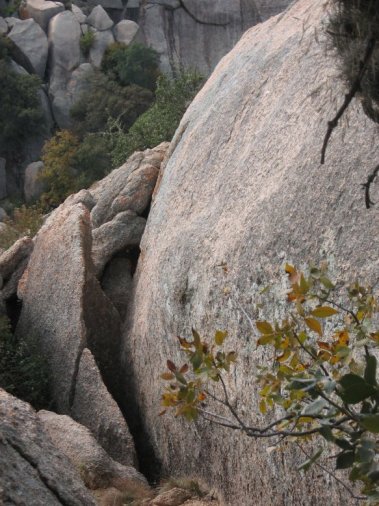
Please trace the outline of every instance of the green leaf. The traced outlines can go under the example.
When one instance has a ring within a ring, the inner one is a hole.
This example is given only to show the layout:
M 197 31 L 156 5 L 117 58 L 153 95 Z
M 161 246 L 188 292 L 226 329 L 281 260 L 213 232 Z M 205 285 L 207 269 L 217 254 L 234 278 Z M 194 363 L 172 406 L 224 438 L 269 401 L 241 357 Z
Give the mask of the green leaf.
M 195 348 L 197 349 L 199 348 L 201 344 L 201 340 L 200 336 L 196 330 L 192 328 L 192 336 L 193 334 Z
M 326 288 L 329 290 L 335 289 L 333 288 L 335 287 L 334 285 L 330 280 L 329 278 L 325 276 L 321 276 L 320 279 L 320 281 L 324 286 Z
M 328 402 L 324 399 L 320 397 L 314 401 L 310 404 L 305 407 L 302 411 L 303 416 L 304 415 L 318 415 L 328 404 Z
M 350 373 L 345 375 L 340 379 L 339 383 L 342 387 L 342 391 L 338 391 L 336 392 L 346 404 L 356 404 L 377 393 L 377 389 L 371 385 L 366 382 L 363 378 L 355 374 Z
M 379 414 L 374 414 L 370 415 L 366 415 L 361 418 L 360 423 L 364 428 L 373 433 L 379 433 Z
M 347 451 L 339 454 L 336 459 L 336 469 L 346 469 L 352 467 L 354 463 L 354 451 Z
M 191 358 L 190 360 L 193 366 L 193 369 L 196 370 L 200 367 L 203 361 L 203 356 L 202 352 L 196 352 Z
M 338 313 L 339 312 L 335 309 L 331 307 L 327 306 L 319 306 L 321 307 L 317 307 L 310 313 L 314 316 L 318 318 L 326 318 L 334 315 Z
M 334 442 L 335 438 L 334 437 L 331 429 L 330 426 L 324 426 L 319 429 L 320 436 L 321 434 L 326 440 L 330 442 Z
M 267 335 L 268 334 L 273 334 L 273 332 L 274 332 L 272 327 L 271 324 L 266 321 L 257 321 L 256 324 L 257 328 L 261 334 Z
M 314 462 L 316 462 L 321 455 L 323 451 L 323 450 L 321 447 L 312 457 L 308 459 L 300 465 L 297 469 L 299 471 L 301 470 L 306 471 L 311 467 Z
M 365 357 L 366 361 L 366 366 L 364 374 L 364 377 L 365 381 L 371 385 L 376 386 L 377 382 L 376 383 L 376 378 L 377 360 L 375 356 L 371 355 Z
M 216 345 L 221 346 L 223 343 L 227 335 L 227 334 L 226 330 L 225 332 L 218 330 L 217 330 L 215 334 L 215 338 L 214 338 Z
M 352 450 L 353 447 L 350 442 L 345 439 L 340 438 L 336 438 L 334 441 L 337 446 L 344 450 Z

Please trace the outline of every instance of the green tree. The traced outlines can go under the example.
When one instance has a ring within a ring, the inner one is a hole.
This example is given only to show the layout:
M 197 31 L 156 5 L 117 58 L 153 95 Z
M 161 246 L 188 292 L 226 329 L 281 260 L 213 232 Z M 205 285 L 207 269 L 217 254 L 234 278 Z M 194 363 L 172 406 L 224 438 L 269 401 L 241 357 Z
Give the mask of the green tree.
M 39 97 L 40 81 L 38 76 L 18 74 L 12 70 L 7 61 L 4 58 L 0 60 L 0 143 L 2 153 L 9 155 L 16 153 L 22 148 L 25 142 L 43 131 L 44 125 L 44 116 Z M 0 45 L 0 52 L 2 51 L 3 56 L 6 55 L 5 47 Z
M 135 85 L 123 87 L 99 71 L 95 71 L 89 79 L 89 87 L 74 105 L 71 110 L 71 115 L 74 122 L 74 130 L 78 135 L 82 137 L 87 133 L 102 132 L 106 127 L 109 118 L 116 119 L 118 118 L 123 129 L 127 130 L 144 111 L 150 106 L 154 99 L 153 92 Z
M 211 423 L 241 431 L 250 438 L 295 438 L 300 449 L 307 455 L 307 460 L 298 468 L 305 471 L 314 464 L 326 470 L 318 461 L 325 448 L 324 443 L 310 456 L 300 442 L 321 436 L 333 453 L 336 469 L 347 469 L 352 482 L 362 482 L 362 497 L 377 505 L 379 500 L 378 436 L 379 432 L 379 387 L 377 375 L 377 356 L 379 345 L 379 333 L 378 322 L 379 304 L 371 289 L 356 283 L 348 286 L 340 304 L 340 292 L 328 277 L 325 267 L 312 268 L 307 276 L 291 265 L 285 265 L 289 277 L 288 312 L 282 321 L 259 320 L 255 322 L 258 346 L 269 348 L 274 364 L 269 366 L 257 365 L 258 373 L 256 378 L 260 396 L 259 409 L 263 416 L 271 410 L 270 421 L 267 425 L 251 426 L 231 402 L 224 377 L 238 358 L 235 352 L 222 350 L 227 332 L 217 331 L 211 344 L 194 331 L 192 341 L 179 337 L 180 347 L 187 356 L 187 362 L 177 367 L 171 360 L 167 361 L 168 370 L 161 377 L 170 383 L 162 395 L 163 413 L 168 409 L 173 409 L 177 415 L 193 420 L 200 416 Z M 344 484 L 354 498 L 352 490 Z M 211 382 L 215 388 L 208 387 Z
M 104 55 L 101 66 L 101 70 L 112 80 L 117 82 L 123 86 L 136 85 L 153 91 L 155 90 L 157 78 L 159 74 L 159 54 L 153 49 L 137 43 L 128 46 L 118 43 L 114 43 L 107 48 Z
M 113 144 L 112 157 L 115 165 L 121 165 L 134 151 L 141 150 L 158 145 L 162 142 L 171 140 L 177 128 L 184 113 L 203 83 L 203 79 L 198 73 L 190 71 L 183 71 L 173 78 L 163 75 L 158 78 L 155 103 L 143 114 L 138 118 L 130 129 L 128 133 L 125 133 L 122 128 L 116 129 L 113 136 Z

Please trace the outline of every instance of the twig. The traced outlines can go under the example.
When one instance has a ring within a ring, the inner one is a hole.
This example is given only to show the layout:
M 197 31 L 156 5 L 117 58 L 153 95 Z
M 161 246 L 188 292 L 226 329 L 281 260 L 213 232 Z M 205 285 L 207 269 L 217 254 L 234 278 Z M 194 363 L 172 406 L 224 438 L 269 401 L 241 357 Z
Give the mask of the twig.
M 321 164 L 325 164 L 325 159 L 326 151 L 328 144 L 330 138 L 333 131 L 337 126 L 340 119 L 350 104 L 356 94 L 360 89 L 362 79 L 364 75 L 373 52 L 375 47 L 376 42 L 376 38 L 370 38 L 367 43 L 365 54 L 363 59 L 359 65 L 359 70 L 358 74 L 349 91 L 345 96 L 343 104 L 337 112 L 335 116 L 332 120 L 328 121 L 328 126 L 327 131 L 325 135 L 321 152 Z
M 352 490 L 339 478 L 331 471 L 318 462 L 316 461 L 315 460 L 314 464 L 334 479 L 342 486 L 344 487 L 353 499 L 361 501 L 367 499 L 366 497 L 362 496 L 356 496 Z M 296 442 L 295 444 L 296 444 L 305 456 L 309 459 L 312 457 L 303 449 L 303 448 L 300 444 Z
M 365 200 L 366 208 L 370 210 L 370 207 L 374 205 L 374 202 L 371 200 L 370 195 L 370 189 L 371 185 L 375 180 L 379 173 L 379 165 L 377 165 L 374 170 L 370 173 L 367 179 L 367 182 L 362 184 L 363 189 L 364 187 L 365 193 Z

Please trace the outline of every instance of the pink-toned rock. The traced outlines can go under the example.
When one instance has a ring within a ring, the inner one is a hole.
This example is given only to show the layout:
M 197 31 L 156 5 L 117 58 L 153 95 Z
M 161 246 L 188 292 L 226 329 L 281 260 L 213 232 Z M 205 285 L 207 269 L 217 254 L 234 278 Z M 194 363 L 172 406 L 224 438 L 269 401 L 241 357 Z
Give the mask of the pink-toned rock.
M 51 372 L 51 389 L 57 408 L 64 413 L 69 413 L 74 399 L 75 385 L 79 362 L 83 349 L 88 345 L 98 360 L 105 380 L 108 385 L 117 389 L 117 375 L 114 371 L 117 354 L 120 323 L 118 313 L 104 294 L 94 274 L 91 256 L 92 242 L 89 210 L 81 203 L 72 205 L 62 204 L 48 219 L 35 238 L 35 247 L 27 268 L 27 273 L 21 281 L 19 290 L 23 301 L 23 307 L 16 331 L 18 336 L 25 339 L 33 335 L 47 359 Z
M 29 237 L 24 237 L 19 239 L 7 250 L 0 256 L 0 274 L 4 281 L 9 278 L 19 265 L 22 262 L 29 257 L 33 249 L 33 240 Z
M 95 438 L 108 454 L 111 458 L 120 463 L 126 465 L 138 466 L 137 458 L 133 440 L 126 423 L 117 404 L 112 397 L 104 384 L 99 370 L 93 356 L 89 350 L 85 348 L 80 359 L 79 368 L 76 383 L 74 400 L 71 412 L 71 416 L 78 422 L 90 429 Z
M 0 389 L 0 504 L 9 505 L 60 506 L 64 505 L 77 506 L 95 506 L 95 501 L 80 479 L 80 475 L 63 452 L 54 445 L 31 406 Z
M 176 487 L 169 490 L 158 495 L 152 502 L 152 506 L 179 506 L 185 503 L 189 499 L 191 498 L 191 494 L 189 491 Z
M 158 177 L 159 169 L 152 165 L 143 165 L 131 174 L 128 179 L 125 187 L 115 200 L 113 202 L 111 209 L 111 213 L 115 215 L 120 212 L 130 210 L 140 214 L 146 209 L 149 203 Z
M 265 318 L 280 319 L 284 316 L 285 280 L 283 265 L 287 262 L 302 266 L 327 258 L 331 266 L 333 278 L 358 276 L 372 283 L 378 282 L 378 207 L 366 210 L 361 186 L 379 159 L 378 126 L 365 117 L 358 99 L 353 103 L 331 137 L 324 166 L 320 166 L 320 152 L 327 125 L 343 101 L 345 88 L 339 77 L 339 64 L 325 46 L 324 23 L 328 14 L 327 3 L 300 0 L 283 14 L 251 29 L 222 61 L 188 109 L 172 142 L 172 152 L 150 213 L 141 245 L 141 254 L 134 280 L 134 297 L 124 335 L 123 365 L 126 385 L 131 366 L 141 417 L 166 474 L 198 475 L 221 491 L 227 505 L 294 506 L 350 505 L 355 503 L 344 490 L 316 469 L 301 477 L 295 469 L 304 457 L 296 448 L 268 453 L 265 444 L 233 431 L 201 423 L 190 425 L 179 418 L 158 416 L 163 385 L 157 380 L 169 357 L 176 363 L 186 360 L 179 353 L 175 336 L 190 337 L 192 326 L 205 336 L 212 336 L 217 328 L 229 331 L 227 348 L 238 351 L 238 364 L 228 383 L 231 398 L 248 424 L 264 424 L 257 405 L 256 366 L 271 360 L 257 349 L 254 334 L 243 311 L 253 318 L 258 315 L 261 289 L 281 279 L 281 291 L 273 293 Z M 373 189 L 373 201 L 378 200 L 377 184 Z

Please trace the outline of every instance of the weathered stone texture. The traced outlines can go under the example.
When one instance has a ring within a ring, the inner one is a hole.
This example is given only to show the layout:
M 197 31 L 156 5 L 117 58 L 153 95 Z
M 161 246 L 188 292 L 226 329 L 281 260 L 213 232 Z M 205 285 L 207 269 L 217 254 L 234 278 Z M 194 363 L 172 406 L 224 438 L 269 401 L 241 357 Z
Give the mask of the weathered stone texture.
M 4 505 L 53 506 L 59 506 L 63 504 L 73 506 L 95 506 L 95 502 L 91 495 L 86 489 L 77 472 L 65 455 L 55 447 L 46 433 L 36 414 L 28 404 L 19 400 L 0 389 L 0 504 Z
M 266 444 L 250 440 L 242 435 L 200 423 L 192 426 L 172 417 L 159 417 L 162 383 L 157 380 L 168 359 L 180 361 L 175 335 L 190 336 L 191 326 L 210 336 L 217 328 L 229 330 L 229 346 L 240 354 L 239 364 L 230 382 L 231 396 L 241 398 L 238 406 L 248 421 L 257 422 L 255 371 L 256 363 L 264 360 L 257 350 L 252 330 L 240 307 L 255 317 L 254 303 L 261 289 L 278 277 L 286 261 L 301 265 L 326 258 L 336 274 L 376 281 L 378 272 L 378 209 L 366 210 L 361 185 L 378 160 L 377 126 L 365 117 L 357 100 L 351 106 L 341 124 L 332 134 L 325 165 L 320 167 L 320 152 L 328 120 L 333 117 L 344 96 L 344 86 L 338 78 L 338 65 L 324 44 L 323 21 L 328 12 L 325 3 L 300 0 L 287 12 L 251 29 L 220 63 L 183 118 L 172 145 L 173 149 L 152 207 L 141 245 L 141 254 L 134 282 L 134 299 L 124 336 L 124 376 L 126 385 L 133 381 L 144 425 L 166 473 L 199 474 L 222 490 L 227 504 L 266 506 L 268 499 L 271 506 L 345 505 L 353 503 L 344 491 L 318 471 L 303 478 L 294 470 L 303 457 L 295 451 L 266 453 Z M 268 308 L 269 315 L 279 314 L 281 306 Z M 377 185 L 373 190 L 373 201 L 378 197 Z
M 81 356 L 75 390 L 74 400 L 71 413 L 73 418 L 80 423 L 90 429 L 98 442 L 113 459 L 125 465 L 137 465 L 137 459 L 133 440 L 125 421 L 117 404 L 108 391 L 104 384 L 99 370 L 93 356 L 86 347 Z

